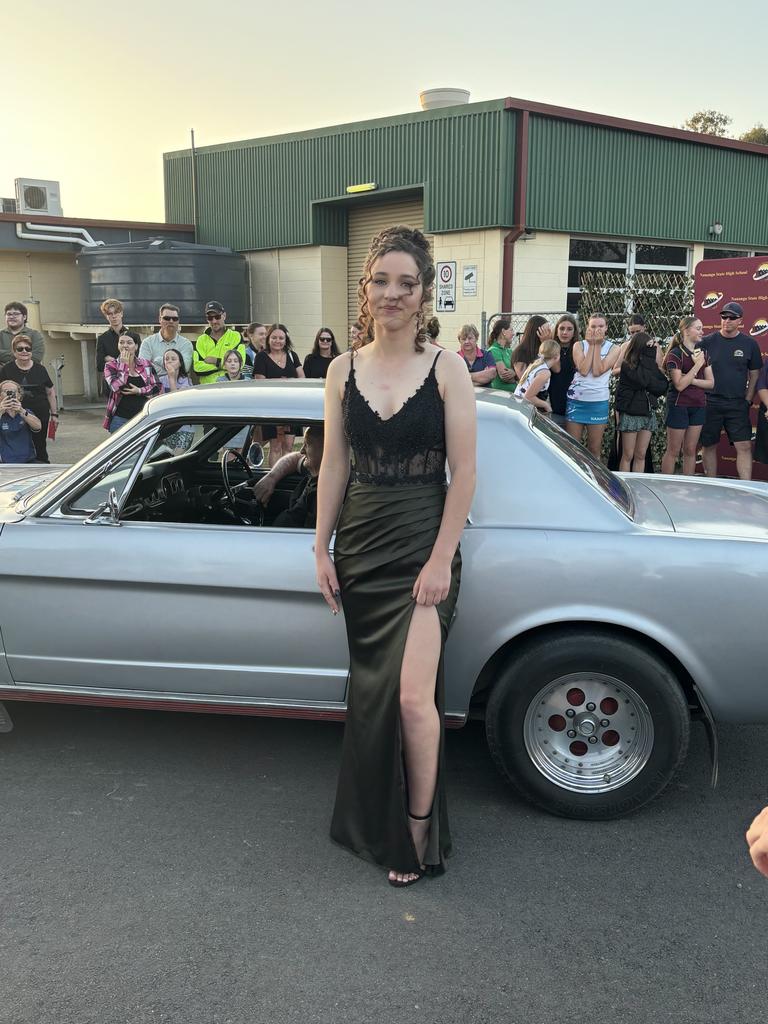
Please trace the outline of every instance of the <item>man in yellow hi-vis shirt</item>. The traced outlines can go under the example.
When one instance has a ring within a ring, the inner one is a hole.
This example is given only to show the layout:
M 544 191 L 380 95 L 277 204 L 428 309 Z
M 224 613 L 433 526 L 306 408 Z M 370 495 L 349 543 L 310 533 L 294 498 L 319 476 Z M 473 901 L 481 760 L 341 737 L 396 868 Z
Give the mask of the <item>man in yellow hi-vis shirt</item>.
M 244 363 L 245 359 L 245 346 L 239 332 L 226 326 L 226 311 L 218 301 L 209 301 L 205 307 L 205 317 L 209 324 L 205 332 L 198 337 L 194 347 L 193 367 L 200 384 L 214 383 L 224 373 L 223 362 L 228 352 L 237 349 Z

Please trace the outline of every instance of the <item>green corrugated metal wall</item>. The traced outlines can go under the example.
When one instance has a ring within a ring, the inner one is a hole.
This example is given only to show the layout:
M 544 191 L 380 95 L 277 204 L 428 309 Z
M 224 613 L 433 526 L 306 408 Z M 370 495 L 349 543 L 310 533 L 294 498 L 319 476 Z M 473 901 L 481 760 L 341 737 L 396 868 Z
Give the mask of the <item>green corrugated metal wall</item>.
M 498 226 L 512 223 L 515 115 L 504 110 L 503 100 L 483 103 L 294 135 L 200 149 L 197 153 L 199 241 L 244 250 L 312 244 L 346 244 L 346 211 L 343 203 L 333 202 L 351 184 L 375 181 L 381 191 L 424 187 L 425 230 L 435 232 Z M 191 223 L 191 157 L 188 151 L 164 155 L 166 217 L 169 222 Z
M 768 217 L 765 212 L 768 189 L 768 155 L 764 156 L 604 127 L 531 115 L 530 125 L 527 227 L 545 230 L 624 237 L 709 242 L 708 227 L 717 219 L 725 226 L 717 244 L 751 245 L 762 248 L 768 246 Z

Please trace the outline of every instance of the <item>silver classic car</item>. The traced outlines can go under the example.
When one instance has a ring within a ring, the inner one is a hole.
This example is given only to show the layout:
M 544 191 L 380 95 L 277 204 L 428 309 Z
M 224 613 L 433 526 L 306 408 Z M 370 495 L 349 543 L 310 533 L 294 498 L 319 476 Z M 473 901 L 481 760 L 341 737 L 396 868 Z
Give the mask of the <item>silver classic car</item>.
M 768 720 L 763 609 L 768 571 L 768 485 L 674 477 L 612 474 L 556 426 L 515 396 L 478 390 L 478 485 L 462 544 L 464 566 L 461 593 L 446 652 L 446 724 L 459 727 L 471 717 L 483 717 L 493 759 L 517 792 L 556 815 L 608 819 L 640 807 L 664 789 L 686 756 L 692 717 L 702 718 L 709 730 L 716 769 L 717 723 Z M 276 425 L 292 424 L 294 430 L 323 420 L 323 382 L 262 382 L 201 387 L 151 400 L 140 414 L 73 467 L 0 466 L 0 701 L 9 727 L 8 702 L 26 700 L 343 720 L 349 660 L 343 623 L 331 615 L 315 585 L 312 529 L 274 525 L 298 480 L 283 479 L 265 510 L 253 497 L 252 482 L 265 472 L 259 442 Z

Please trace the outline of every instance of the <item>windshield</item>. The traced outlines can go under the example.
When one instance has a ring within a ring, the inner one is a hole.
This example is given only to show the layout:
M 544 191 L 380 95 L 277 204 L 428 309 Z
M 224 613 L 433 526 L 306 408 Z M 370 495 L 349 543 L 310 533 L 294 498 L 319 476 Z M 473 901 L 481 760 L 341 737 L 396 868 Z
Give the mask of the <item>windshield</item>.
M 536 413 L 532 418 L 532 426 L 572 464 L 620 508 L 622 512 L 631 517 L 634 510 L 630 492 L 621 479 L 612 473 L 585 448 L 553 422 Z

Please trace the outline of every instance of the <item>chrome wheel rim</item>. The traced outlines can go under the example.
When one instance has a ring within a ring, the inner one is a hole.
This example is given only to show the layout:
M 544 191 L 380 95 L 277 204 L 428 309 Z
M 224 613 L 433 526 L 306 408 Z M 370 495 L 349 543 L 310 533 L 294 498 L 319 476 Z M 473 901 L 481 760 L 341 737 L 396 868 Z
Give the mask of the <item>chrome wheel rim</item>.
M 561 788 L 572 792 L 592 794 L 612 792 L 628 784 L 640 774 L 648 762 L 653 748 L 654 734 L 653 720 L 647 705 L 636 691 L 617 678 L 599 673 L 574 673 L 559 677 L 540 690 L 529 704 L 523 727 L 525 746 L 532 763 L 546 779 Z

